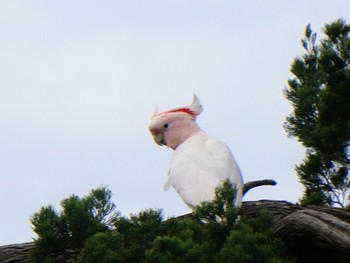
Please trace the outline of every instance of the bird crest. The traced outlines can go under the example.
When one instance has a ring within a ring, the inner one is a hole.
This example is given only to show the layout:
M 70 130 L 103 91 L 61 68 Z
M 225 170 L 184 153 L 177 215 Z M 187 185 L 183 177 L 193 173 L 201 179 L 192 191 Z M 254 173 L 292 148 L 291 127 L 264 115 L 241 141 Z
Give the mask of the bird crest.
M 192 103 L 189 105 L 182 107 L 172 109 L 158 113 L 158 107 L 156 107 L 151 119 L 152 119 L 161 115 L 171 113 L 185 113 L 190 115 L 194 118 L 192 119 L 196 119 L 197 116 L 200 115 L 203 110 L 203 108 L 197 96 L 194 93 Z

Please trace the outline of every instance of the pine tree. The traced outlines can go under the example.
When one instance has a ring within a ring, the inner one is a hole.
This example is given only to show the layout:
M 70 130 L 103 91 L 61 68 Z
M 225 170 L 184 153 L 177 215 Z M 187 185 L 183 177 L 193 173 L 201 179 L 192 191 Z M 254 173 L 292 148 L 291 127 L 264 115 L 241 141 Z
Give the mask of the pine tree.
M 115 205 L 110 201 L 111 192 L 105 188 L 94 190 L 86 197 L 82 198 L 75 196 L 65 199 L 61 203 L 63 210 L 59 213 L 54 210 L 52 206 L 44 207 L 32 217 L 32 223 L 38 236 L 35 245 L 33 257 L 35 262 L 54 263 L 68 262 L 77 263 L 99 262 L 104 263 L 143 263 L 159 263 L 163 262 L 172 263 L 184 263 L 188 262 L 209 263 L 229 262 L 242 263 L 271 263 L 289 263 L 294 262 L 285 256 L 283 242 L 274 237 L 273 218 L 267 211 L 263 211 L 259 217 L 254 218 L 239 216 L 239 209 L 233 206 L 236 192 L 229 182 L 225 182 L 222 187 L 217 189 L 215 199 L 198 207 L 194 218 L 169 218 L 164 220 L 161 210 L 148 209 L 127 217 L 121 216 L 119 212 L 114 211 Z M 72 204 L 68 210 L 67 203 Z M 72 248 L 75 253 L 71 254 Z
M 306 26 L 305 37 L 302 41 L 302 45 L 305 51 L 304 55 L 295 59 L 291 66 L 291 71 L 295 78 L 288 80 L 288 86 L 285 90 L 285 96 L 291 103 L 293 107 L 293 113 L 286 119 L 285 128 L 289 135 L 298 139 L 306 148 L 306 156 L 302 163 L 295 167 L 301 183 L 306 187 L 301 203 L 308 204 L 316 204 L 337 205 L 344 207 L 350 188 L 349 170 L 350 166 L 349 147 L 350 135 L 350 26 L 344 20 L 340 19 L 332 23 L 325 25 L 324 30 L 325 37 L 319 42 L 316 41 L 317 35 L 311 29 L 310 25 Z

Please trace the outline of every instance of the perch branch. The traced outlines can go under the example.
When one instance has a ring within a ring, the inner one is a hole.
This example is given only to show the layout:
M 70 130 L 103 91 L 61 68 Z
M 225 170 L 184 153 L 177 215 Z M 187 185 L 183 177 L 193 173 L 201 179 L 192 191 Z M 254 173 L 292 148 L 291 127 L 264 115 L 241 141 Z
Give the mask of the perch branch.
M 243 185 L 243 197 L 250 189 L 261 186 L 269 185 L 273 186 L 277 184 L 275 180 L 269 179 L 264 179 L 266 180 L 262 180 L 252 181 L 248 182 Z

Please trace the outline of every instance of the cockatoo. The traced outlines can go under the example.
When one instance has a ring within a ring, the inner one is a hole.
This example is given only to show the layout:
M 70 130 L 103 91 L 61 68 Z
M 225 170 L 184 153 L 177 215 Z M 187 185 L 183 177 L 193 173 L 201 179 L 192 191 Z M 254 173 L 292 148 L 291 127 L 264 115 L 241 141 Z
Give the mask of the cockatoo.
M 225 143 L 205 133 L 196 123 L 196 117 L 201 113 L 203 109 L 197 96 L 194 94 L 192 103 L 188 106 L 172 109 L 158 113 L 156 109 L 150 121 L 149 129 L 156 143 L 160 145 L 164 145 L 174 150 L 170 163 L 170 168 L 168 174 L 168 178 L 164 186 L 165 192 L 172 186 L 183 200 L 192 210 L 203 201 L 210 201 L 214 198 L 215 190 L 218 186 L 222 186 L 223 182 L 227 179 L 236 186 L 237 192 L 235 203 L 236 206 L 241 206 L 242 196 L 243 179 L 239 168 L 231 152 Z

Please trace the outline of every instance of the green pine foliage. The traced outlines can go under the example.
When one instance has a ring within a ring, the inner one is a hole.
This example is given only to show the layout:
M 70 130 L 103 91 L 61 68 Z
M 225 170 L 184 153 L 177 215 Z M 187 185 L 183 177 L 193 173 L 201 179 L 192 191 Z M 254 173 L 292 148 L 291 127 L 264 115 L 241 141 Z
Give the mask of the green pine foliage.
M 273 217 L 266 211 L 261 211 L 260 217 L 252 218 L 239 215 L 239 209 L 234 206 L 234 202 L 236 191 L 229 182 L 225 182 L 222 187 L 217 189 L 215 199 L 211 202 L 205 202 L 196 209 L 195 218 L 170 218 L 164 219 L 161 210 L 150 209 L 125 217 L 120 215 L 111 199 L 111 191 L 103 187 L 92 191 L 88 196 L 81 198 L 74 195 L 61 202 L 62 211 L 58 212 L 51 206 L 43 207 L 39 212 L 34 214 L 31 220 L 35 231 L 38 236 L 33 253 L 33 259 L 37 262 L 56 263 L 60 262 L 89 263 L 97 262 L 104 263 L 130 262 L 161 263 L 189 262 L 208 263 L 225 262 L 246 263 L 255 262 L 268 263 L 272 262 L 281 263 L 294 262 L 285 256 L 283 243 L 273 235 Z
M 108 232 L 101 232 L 92 236 L 86 240 L 85 245 L 78 261 L 75 262 L 94 263 L 98 262 L 101 263 L 107 263 L 116 262 L 114 263 L 124 262 L 125 257 L 123 251 L 123 241 L 122 237 L 119 233 L 115 232 L 114 233 Z
M 288 86 L 285 90 L 285 96 L 291 103 L 293 107 L 293 113 L 286 119 L 285 128 L 289 135 L 298 139 L 306 148 L 306 155 L 302 163 L 295 167 L 301 183 L 306 187 L 302 200 L 302 204 L 329 205 L 336 205 L 344 207 L 350 188 L 350 179 L 349 175 L 350 163 L 350 67 L 350 25 L 340 19 L 324 26 L 324 38 L 317 42 L 317 36 L 308 24 L 305 30 L 305 37 L 301 42 L 304 49 L 304 55 L 295 59 L 291 66 L 291 73 L 295 76 L 288 81 Z
M 216 262 L 221 262 L 225 263 L 234 262 L 248 263 L 249 262 L 254 263 L 275 262 L 273 263 L 292 262 L 282 258 L 281 255 L 284 249 L 283 244 L 280 240 L 274 238 L 273 228 L 273 218 L 266 210 L 262 210 L 258 218 L 242 218 L 231 231 L 223 248 L 219 253 Z
M 95 234 L 111 231 L 115 221 L 119 218 L 119 212 L 115 212 L 115 206 L 111 201 L 112 194 L 111 191 L 103 187 L 91 191 L 88 196 L 81 198 L 75 195 L 61 201 L 62 212 L 58 212 L 51 206 L 41 208 L 39 212 L 34 214 L 31 219 L 34 232 L 38 235 L 38 239 L 34 241 L 35 243 L 35 248 L 32 253 L 33 259 L 37 262 L 65 262 L 68 257 L 65 257 L 66 251 L 70 251 L 68 258 L 77 254 L 84 246 L 86 239 Z

